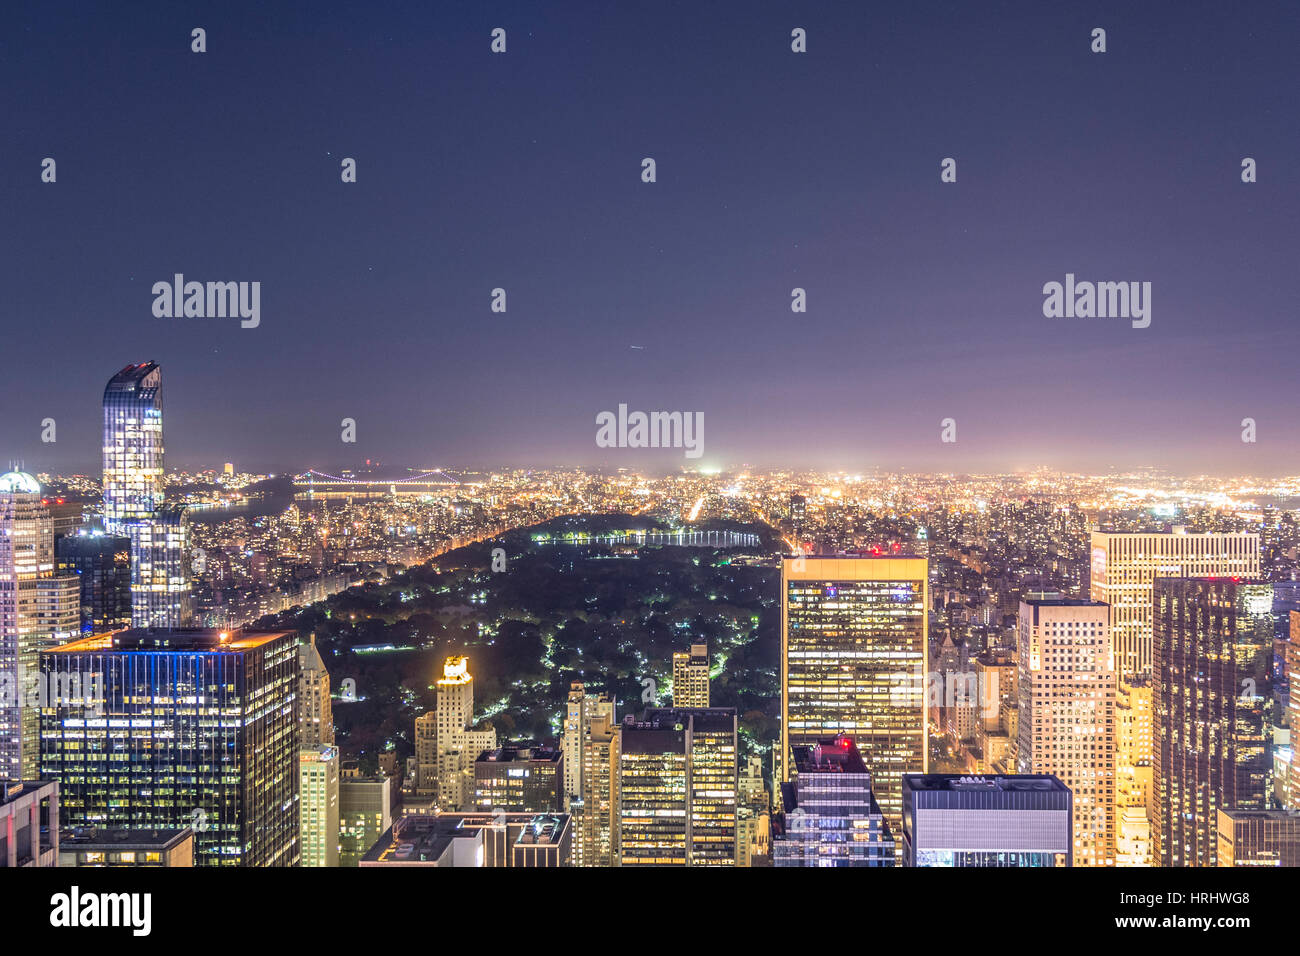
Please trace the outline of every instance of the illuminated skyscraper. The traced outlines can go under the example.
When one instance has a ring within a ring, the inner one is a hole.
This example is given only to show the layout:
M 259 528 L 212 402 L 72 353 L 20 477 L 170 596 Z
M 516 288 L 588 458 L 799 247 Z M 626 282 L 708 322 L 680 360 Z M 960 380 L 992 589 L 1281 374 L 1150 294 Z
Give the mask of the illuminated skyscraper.
M 673 656 L 673 705 L 677 708 L 706 708 L 710 706 L 710 690 L 709 686 L 710 672 L 707 644 L 691 644 L 689 651 L 675 652 Z
M 582 682 L 573 682 L 570 687 L 561 737 L 561 747 L 564 757 L 564 784 L 565 792 L 563 809 L 568 809 L 572 801 L 582 799 L 583 745 L 588 732 L 590 721 L 599 716 L 606 716 L 608 724 L 615 721 L 614 701 L 606 694 L 587 694 Z M 575 837 L 578 836 L 579 821 L 575 820 Z M 575 839 L 575 858 L 580 840 Z
M 1258 577 L 1260 571 L 1259 534 L 1250 533 L 1190 533 L 1177 526 L 1172 533 L 1091 533 L 1091 599 L 1110 605 L 1109 628 L 1115 655 L 1115 667 L 1118 678 L 1126 681 L 1137 676 L 1150 676 L 1152 665 L 1152 629 L 1153 583 L 1156 578 L 1227 576 Z
M 1217 814 L 1219 810 L 1263 810 L 1269 806 L 1272 693 L 1273 589 L 1269 584 L 1228 579 L 1162 578 L 1154 582 L 1153 745 L 1156 820 L 1152 821 L 1153 861 L 1160 866 L 1215 866 L 1217 854 Z
M 436 738 L 437 797 L 441 810 L 472 809 L 474 789 L 473 765 L 480 752 L 497 748 L 497 734 L 490 724 L 481 729 L 472 729 L 474 703 L 473 678 L 468 669 L 468 659 L 464 657 L 448 657 L 444 665 L 443 676 L 437 681 Z
M 42 504 L 39 485 L 33 477 L 20 471 L 0 475 L 0 779 L 35 780 L 39 775 L 39 708 L 43 696 L 39 673 L 39 652 L 73 638 L 80 630 L 80 586 L 77 576 L 56 573 L 51 516 Z
M 82 532 L 55 538 L 57 564 L 60 571 L 77 575 L 80 584 L 81 630 L 85 633 L 103 633 L 129 626 L 131 619 L 131 582 L 130 539 L 124 536 Z
M 124 523 L 151 517 L 163 504 L 163 450 L 161 372 L 157 363 L 148 362 L 127 366 L 110 379 L 103 396 L 104 428 L 103 459 L 104 526 L 106 531 L 113 534 L 124 533 Z
M 194 828 L 195 865 L 296 866 L 299 862 L 298 786 L 300 773 L 296 711 L 298 641 L 296 633 L 189 630 L 131 630 L 76 640 L 40 654 L 41 674 L 48 684 L 93 687 L 96 696 L 90 707 L 59 700 L 41 711 L 41 777 L 58 781 L 62 820 L 66 826 L 141 829 Z
M 175 628 L 189 627 L 193 620 L 193 598 L 190 577 L 188 520 L 183 509 L 164 506 L 148 518 L 129 520 L 122 525 L 124 532 L 131 542 L 132 627 Z
M 842 733 L 853 738 L 872 777 L 874 792 L 893 833 L 901 828 L 903 773 L 923 773 L 927 767 L 925 676 L 927 659 L 929 590 L 926 558 L 845 556 L 785 559 L 783 563 L 781 653 L 782 713 L 781 779 L 789 780 L 792 747 L 809 746 Z
M 621 740 L 621 727 L 614 719 L 612 701 L 608 712 L 600 710 L 588 718 L 581 751 L 582 767 L 582 789 L 579 801 L 580 813 L 575 822 L 574 865 L 590 867 L 611 867 L 619 864 Z
M 301 867 L 335 867 L 339 866 L 340 802 L 339 752 L 335 746 L 301 747 L 299 755 L 299 820 L 301 855 Z
M 357 867 L 361 859 L 392 825 L 391 806 L 391 781 L 387 776 L 340 778 L 340 850 L 339 865 L 343 867 Z
M 1108 608 L 1102 603 L 1048 596 L 1020 602 L 1018 623 L 1019 711 L 1016 769 L 1023 775 L 1054 775 L 1073 792 L 1074 834 L 1073 866 L 1115 866 L 1115 823 L 1116 683 L 1107 628 Z
M 774 867 L 893 867 L 895 856 L 895 842 L 871 789 L 871 778 L 852 740 L 843 734 L 811 746 L 799 745 L 794 748 L 794 773 L 792 781 L 783 785 L 786 829 L 782 838 L 771 842 Z
M 737 718 L 734 708 L 671 709 L 649 709 L 640 722 L 628 716 L 621 726 L 619 790 L 620 814 L 619 852 L 622 866 L 734 866 L 736 857 L 737 763 Z
M 1149 679 L 1137 678 L 1132 683 L 1118 682 L 1116 699 L 1116 866 L 1151 866 L 1150 826 L 1153 786 L 1152 727 L 1152 691 Z

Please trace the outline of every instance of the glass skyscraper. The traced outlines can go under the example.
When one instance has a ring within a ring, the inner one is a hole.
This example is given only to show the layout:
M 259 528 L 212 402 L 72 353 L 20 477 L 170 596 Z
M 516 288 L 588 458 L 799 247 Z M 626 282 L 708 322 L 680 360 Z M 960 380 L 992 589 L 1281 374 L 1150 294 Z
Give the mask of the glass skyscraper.
M 874 793 L 894 833 L 899 831 L 902 811 L 901 781 L 903 773 L 921 773 L 927 769 L 926 688 L 928 581 L 925 557 L 873 557 L 851 556 L 790 558 L 783 561 L 781 656 L 782 700 L 782 779 L 790 780 L 792 749 L 844 734 L 853 739 L 871 776 Z
M 124 534 L 123 525 L 129 521 L 151 517 L 163 503 L 163 451 L 161 371 L 156 363 L 148 362 L 128 366 L 112 377 L 106 386 L 103 398 L 104 427 L 103 442 L 103 490 L 105 531 L 111 534 Z
M 93 686 L 95 700 L 79 705 L 61 699 L 41 707 L 41 777 L 58 782 L 64 825 L 131 829 L 194 828 L 195 865 L 296 866 L 299 862 L 299 760 L 297 715 L 298 641 L 295 632 L 228 632 L 206 629 L 164 630 L 131 629 L 104 636 L 83 638 L 40 654 L 41 675 L 53 686 Z
M 1217 815 L 1220 810 L 1267 810 L 1271 778 L 1273 597 L 1272 584 L 1223 578 L 1157 578 L 1154 583 L 1153 675 L 1154 773 L 1153 858 L 1159 866 L 1217 866 Z

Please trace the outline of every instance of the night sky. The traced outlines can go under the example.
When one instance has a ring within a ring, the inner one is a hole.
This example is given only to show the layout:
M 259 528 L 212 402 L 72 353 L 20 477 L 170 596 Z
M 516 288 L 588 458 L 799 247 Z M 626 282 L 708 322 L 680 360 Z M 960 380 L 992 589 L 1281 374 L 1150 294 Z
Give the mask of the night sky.
M 534 3 L 8 4 L 0 33 L 0 314 L 7 381 L 0 410 L 0 464 L 21 457 L 30 471 L 98 469 L 102 387 L 126 363 L 162 363 L 168 465 L 278 470 L 337 467 L 375 456 L 390 465 L 788 465 L 975 470 L 1052 466 L 1094 471 L 1143 465 L 1196 473 L 1300 474 L 1300 392 L 1295 383 L 1300 192 L 1300 6 L 1293 3 Z M 704 455 L 596 448 L 595 414 L 618 407 L 704 412 Z M 242 330 L 237 319 L 154 318 L 151 286 L 180 272 L 197 281 L 261 281 L 261 327 Z M 1042 285 L 1070 272 L 1081 279 L 1152 282 L 1152 321 L 1044 318 Z M 358 444 L 340 442 L 341 418 L 357 419 Z M 357 159 L 358 183 L 340 182 L 341 158 Z M 944 417 L 957 419 L 958 443 L 939 443 Z M 490 53 L 490 31 L 506 28 L 508 53 Z M 1106 28 L 1108 53 L 1090 53 L 1090 31 Z M 940 183 L 942 158 L 958 160 L 958 182 Z M 808 313 L 790 312 L 794 286 L 807 288 Z M 657 160 L 658 183 L 641 183 L 641 158 Z M 792 28 L 807 29 L 808 53 L 791 53 Z M 1257 420 L 1258 444 L 1240 441 L 1242 418 Z M 189 51 L 194 26 L 207 29 L 207 53 Z M 1245 156 L 1258 160 L 1258 183 L 1240 182 Z M 40 442 L 42 418 L 57 420 L 57 444 Z M 490 312 L 490 291 L 507 289 L 508 312 Z M 39 181 L 45 156 L 57 160 L 57 183 Z

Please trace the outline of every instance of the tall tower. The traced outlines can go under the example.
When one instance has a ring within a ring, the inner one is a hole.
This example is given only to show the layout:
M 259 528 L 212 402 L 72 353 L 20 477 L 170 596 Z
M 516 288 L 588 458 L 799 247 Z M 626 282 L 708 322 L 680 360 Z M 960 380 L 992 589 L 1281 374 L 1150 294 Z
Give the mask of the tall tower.
M 1018 622 L 1018 675 L 1019 715 L 1016 763 L 1019 774 L 1044 774 L 1057 776 L 1073 793 L 1073 861 L 1075 866 L 1114 866 L 1116 861 L 1115 807 L 1116 728 L 1115 723 L 1116 681 L 1107 626 L 1109 608 L 1103 603 L 1061 598 L 1044 598 L 1021 601 Z
M 1091 599 L 1109 605 L 1109 629 L 1115 653 L 1115 668 L 1119 679 L 1127 682 L 1138 676 L 1150 676 L 1152 665 L 1152 622 L 1153 582 L 1158 576 L 1171 578 L 1213 576 L 1259 577 L 1260 571 L 1259 534 L 1249 533 L 1189 533 L 1177 526 L 1171 533 L 1119 533 L 1091 532 Z
M 21 781 L 39 778 L 39 713 L 43 697 L 39 671 L 39 652 L 63 643 L 80 633 L 80 585 L 76 575 L 56 574 L 51 514 L 42 504 L 39 484 L 30 474 L 14 471 L 0 476 L 0 778 Z
M 317 749 L 335 744 L 332 714 L 330 677 L 316 646 L 314 633 L 307 642 L 300 643 L 298 648 L 300 671 L 298 692 L 300 707 L 300 747 L 304 749 Z
M 104 526 L 110 534 L 122 533 L 125 522 L 150 517 L 163 503 L 163 452 L 161 372 L 157 363 L 148 362 L 128 366 L 112 377 L 105 389 L 103 400 L 104 426 L 103 461 Z
M 561 738 L 561 747 L 564 756 L 563 765 L 565 795 L 563 802 L 567 809 L 575 799 L 581 801 L 583 789 L 582 775 L 584 763 L 583 748 L 592 720 L 603 715 L 611 725 L 615 720 L 615 704 L 608 694 L 588 694 L 582 682 L 572 682 L 566 704 L 566 709 Z M 575 820 L 575 837 L 580 833 Z M 579 841 L 575 839 L 575 851 Z
M 924 557 L 904 556 L 879 557 L 843 556 L 784 559 L 782 568 L 781 637 L 782 736 L 780 780 L 790 780 L 792 747 L 813 745 L 842 733 L 854 739 L 871 776 L 877 799 L 893 833 L 902 832 L 902 774 L 926 772 L 928 762 L 925 688 L 928 636 L 928 562 Z
M 708 647 L 704 644 L 691 644 L 689 651 L 675 652 L 673 656 L 673 704 L 675 708 L 706 708 L 710 706 L 709 669 Z
M 610 867 L 618 865 L 620 850 L 619 838 L 621 739 L 620 725 L 615 722 L 612 701 L 608 711 L 600 710 L 587 719 L 581 751 L 582 768 L 580 801 L 581 809 L 577 815 L 574 854 L 574 865 L 588 867 Z
M 497 735 L 490 725 L 483 729 L 472 729 L 474 701 L 473 678 L 468 669 L 468 658 L 462 656 L 446 658 L 442 678 L 437 681 L 436 733 L 438 801 L 442 810 L 457 810 L 471 807 L 473 799 L 473 763 L 482 751 L 497 748 Z
M 1270 584 L 1247 581 L 1181 578 L 1156 580 L 1154 587 L 1153 746 L 1156 819 L 1152 827 L 1153 862 L 1160 866 L 1217 866 L 1217 811 L 1267 809 L 1271 774 L 1273 590 Z
M 131 543 L 131 571 L 132 627 L 178 628 L 190 626 L 193 620 L 193 596 L 190 578 L 188 518 L 182 508 L 165 506 L 148 517 L 130 520 L 122 526 Z

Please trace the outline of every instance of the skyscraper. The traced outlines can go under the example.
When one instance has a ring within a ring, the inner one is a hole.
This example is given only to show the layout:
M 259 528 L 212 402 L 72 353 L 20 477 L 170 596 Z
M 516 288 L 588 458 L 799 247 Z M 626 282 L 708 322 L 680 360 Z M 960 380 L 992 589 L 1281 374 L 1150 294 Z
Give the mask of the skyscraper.
M 1018 620 L 1018 711 L 1017 770 L 1024 775 L 1054 775 L 1073 792 L 1073 866 L 1114 866 L 1116 861 L 1115 811 L 1116 683 L 1107 628 L 1108 608 L 1102 603 L 1056 597 L 1022 600 Z
M 188 518 L 182 508 L 163 506 L 150 517 L 127 521 L 122 527 L 131 542 L 132 610 L 132 627 L 177 628 L 189 626 L 193 620 L 193 598 L 190 578 Z
M 615 721 L 615 704 L 608 694 L 588 694 L 582 682 L 571 682 L 561 737 L 561 747 L 564 757 L 563 766 L 565 794 L 562 809 L 568 810 L 574 800 L 581 800 L 583 789 L 582 775 L 584 766 L 583 749 L 591 721 L 600 716 L 606 716 L 608 724 Z M 575 858 L 580 844 L 580 821 L 575 820 Z
M 40 486 L 32 476 L 19 471 L 0 475 L 0 779 L 35 780 L 39 775 L 39 712 L 45 686 L 39 681 L 39 652 L 67 641 L 79 632 L 80 586 L 75 575 L 56 573 L 52 521 L 41 501 Z
M 734 866 L 736 857 L 737 719 L 733 708 L 671 709 L 649 709 L 640 721 L 628 716 L 621 726 L 619 789 L 620 821 L 619 846 L 621 865 Z
M 850 556 L 784 559 L 782 569 L 781 620 L 782 745 L 780 751 L 781 779 L 789 780 L 792 748 L 844 733 L 853 738 L 872 777 L 875 795 L 894 833 L 901 827 L 903 774 L 924 772 L 928 766 L 925 687 L 929 597 L 927 559 L 919 557 L 868 557 Z
M 1116 676 L 1126 681 L 1138 676 L 1150 676 L 1152 665 L 1152 589 L 1155 578 L 1222 576 L 1257 577 L 1260 572 L 1259 535 L 1254 533 L 1189 533 L 1179 525 L 1170 533 L 1123 533 L 1091 532 L 1091 599 L 1109 605 L 1109 629 L 1115 653 Z
M 81 630 L 86 633 L 95 632 L 101 633 L 129 626 L 131 618 L 131 540 L 125 536 L 85 532 L 56 537 L 55 544 L 57 564 L 60 571 L 77 575 L 80 584 Z
M 581 780 L 580 811 L 575 824 L 574 857 L 575 865 L 589 867 L 610 867 L 618 865 L 620 856 L 620 815 L 621 725 L 615 722 L 612 701 L 608 711 L 600 709 L 587 720 L 581 749 L 582 771 Z
M 852 740 L 844 734 L 809 746 L 800 744 L 794 748 L 794 773 L 791 782 L 784 784 L 785 828 L 784 836 L 771 842 L 774 867 L 892 867 L 895 859 L 895 842 L 872 791 L 870 776 Z
M 335 867 L 339 866 L 340 805 L 339 750 L 326 744 L 301 748 L 299 754 L 299 826 L 301 853 L 301 867 Z
M 447 657 L 442 676 L 437 682 L 436 739 L 437 797 L 442 810 L 468 809 L 473 806 L 473 765 L 478 754 L 497 747 L 497 735 L 491 725 L 478 729 L 473 729 L 474 692 L 473 678 L 468 669 L 468 659 L 464 657 Z
M 41 776 L 58 782 L 64 825 L 138 829 L 194 828 L 196 865 L 295 866 L 299 863 L 298 818 L 299 757 L 296 716 L 298 641 L 295 632 L 133 629 L 106 636 L 82 638 L 40 654 L 42 676 L 48 684 L 94 686 L 96 698 L 90 708 L 57 700 L 41 712 Z
M 1155 580 L 1153 690 L 1155 818 L 1152 828 L 1153 861 L 1159 866 L 1215 866 L 1217 855 L 1217 813 L 1221 810 L 1260 810 L 1268 808 L 1271 756 L 1273 590 L 1270 584 L 1229 579 L 1164 578 Z
M 709 684 L 710 672 L 707 644 L 692 644 L 688 651 L 675 652 L 673 656 L 673 707 L 706 708 L 710 706 L 710 691 Z
M 188 523 L 183 509 L 164 507 L 161 371 L 155 362 L 127 366 L 110 379 L 103 396 L 104 429 L 103 458 L 104 529 L 109 534 L 126 536 L 131 543 L 132 626 L 137 627 L 181 628 L 191 625 L 193 617 L 189 559 Z
M 106 531 L 113 534 L 122 533 L 126 522 L 150 518 L 163 504 L 163 452 L 161 372 L 157 363 L 147 362 L 125 367 L 110 379 L 103 396 L 104 430 L 103 457 L 104 483 L 104 523 Z

